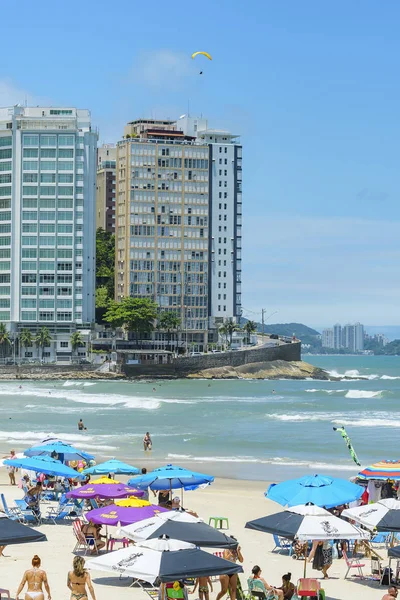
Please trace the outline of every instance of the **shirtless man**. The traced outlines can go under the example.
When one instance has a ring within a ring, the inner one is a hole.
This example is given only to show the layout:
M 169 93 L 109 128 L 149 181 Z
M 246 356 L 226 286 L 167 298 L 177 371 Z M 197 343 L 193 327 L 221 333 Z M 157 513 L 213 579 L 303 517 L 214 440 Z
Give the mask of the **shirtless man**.
M 392 600 L 393 598 L 397 598 L 398 594 L 398 589 L 394 586 L 390 586 L 392 587 L 389 587 L 387 594 L 384 595 L 382 599 L 383 600 Z
M 48 596 L 48 600 L 51 600 L 51 595 L 46 572 L 40 568 L 41 560 L 36 554 L 32 560 L 32 568 L 25 572 L 19 587 L 17 591 L 15 599 L 19 600 L 19 595 L 22 591 L 26 583 L 29 587 L 25 593 L 25 600 L 44 600 L 44 595 L 42 587 L 44 585 Z
M 80 431 L 87 430 L 87 426 L 86 428 L 85 426 L 82 419 L 80 419 L 78 423 L 78 430 Z

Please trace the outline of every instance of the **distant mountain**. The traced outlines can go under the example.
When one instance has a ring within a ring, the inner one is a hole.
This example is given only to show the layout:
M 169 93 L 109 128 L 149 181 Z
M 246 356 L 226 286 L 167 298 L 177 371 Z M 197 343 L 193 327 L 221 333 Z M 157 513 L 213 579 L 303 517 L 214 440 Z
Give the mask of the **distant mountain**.
M 293 334 L 305 344 L 318 345 L 318 340 L 319 332 L 303 324 L 297 323 L 273 324 L 265 323 L 264 330 L 266 334 L 275 334 L 283 336 L 292 337 Z M 258 332 L 262 333 L 262 324 L 258 322 L 257 324 L 258 328 Z M 248 319 L 242 318 L 241 321 L 242 327 Z

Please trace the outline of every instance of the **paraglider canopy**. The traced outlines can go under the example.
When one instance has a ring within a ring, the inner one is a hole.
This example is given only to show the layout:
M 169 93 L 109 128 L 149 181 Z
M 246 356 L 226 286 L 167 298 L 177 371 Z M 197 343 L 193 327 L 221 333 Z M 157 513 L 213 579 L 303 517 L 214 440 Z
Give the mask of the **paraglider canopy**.
M 202 51 L 197 51 L 192 54 L 192 59 L 193 59 L 198 55 L 203 55 L 209 59 L 210 60 L 212 60 L 212 58 L 210 54 L 206 52 Z

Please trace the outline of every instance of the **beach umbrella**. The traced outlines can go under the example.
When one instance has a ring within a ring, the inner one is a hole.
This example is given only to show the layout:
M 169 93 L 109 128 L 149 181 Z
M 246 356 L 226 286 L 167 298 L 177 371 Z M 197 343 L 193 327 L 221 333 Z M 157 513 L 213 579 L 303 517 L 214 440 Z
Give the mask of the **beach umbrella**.
M 121 482 L 120 481 L 106 477 L 101 477 L 95 480 L 90 480 L 90 482 L 92 485 L 99 484 L 118 484 Z
M 122 505 L 115 503 L 105 507 L 92 510 L 86 513 L 85 517 L 88 521 L 92 521 L 94 524 L 98 524 L 114 526 L 120 525 L 124 526 L 130 524 L 152 517 L 156 514 L 167 511 L 168 510 L 157 505 L 152 505 L 148 502 L 139 500 L 136 505 Z
M 357 477 L 360 479 L 367 480 L 371 479 L 374 480 L 385 480 L 389 479 L 396 480 L 400 480 L 400 460 L 383 460 L 366 468 L 359 472 Z
M 116 459 L 112 459 L 103 463 L 97 464 L 89 468 L 84 469 L 83 474 L 103 474 L 107 475 L 109 473 L 115 474 L 134 475 L 141 473 L 139 469 L 135 467 L 123 462 Z
M 34 542 L 48 541 L 46 537 L 43 533 L 31 528 L 16 521 L 11 520 L 4 515 L 0 515 L 0 546 L 13 545 Z
M 26 456 L 49 455 L 57 454 L 63 461 L 82 460 L 88 461 L 93 459 L 95 457 L 88 453 L 78 449 L 71 445 L 62 442 L 58 440 L 51 442 L 50 441 L 40 445 L 31 447 L 24 452 Z
M 65 495 L 69 498 L 86 499 L 97 498 L 97 497 L 105 499 L 126 498 L 131 496 L 140 497 L 144 496 L 144 492 L 128 485 L 120 484 L 93 484 L 89 483 L 79 488 L 72 490 Z
M 358 499 L 362 496 L 364 489 L 360 486 L 343 479 L 315 474 L 317 475 L 309 475 L 296 479 L 289 480 L 275 485 L 270 486 L 268 490 L 265 494 L 267 498 L 275 501 L 283 506 L 297 506 L 303 504 L 311 503 L 318 506 L 330 508 L 351 502 Z
M 49 456 L 46 455 L 42 456 L 18 458 L 4 460 L 4 465 L 14 466 L 15 467 L 30 471 L 40 472 L 48 475 L 57 476 L 71 479 L 82 478 L 83 476 L 72 468 L 65 465 L 59 461 L 52 458 Z
M 222 532 L 209 526 L 199 518 L 193 516 L 186 512 L 176 511 L 169 511 L 164 513 L 159 513 L 154 517 L 122 527 L 121 530 L 122 535 L 137 542 L 145 540 L 154 539 L 164 536 L 194 544 L 199 547 L 228 548 L 236 547 L 238 542 Z
M 358 540 L 369 539 L 370 535 L 369 532 L 364 531 L 348 522 L 333 515 L 323 508 L 311 504 L 307 505 L 301 505 L 289 508 L 285 511 L 247 522 L 245 526 L 247 528 L 277 535 L 292 540 L 295 538 L 301 541 L 344 539 Z M 304 569 L 304 577 L 306 573 L 306 562 L 307 556 L 305 556 Z
M 153 584 L 157 579 L 163 582 L 170 582 L 178 580 L 184 580 L 190 577 L 215 576 L 224 574 L 229 575 L 243 572 L 242 566 L 199 549 L 192 544 L 176 540 L 166 539 L 156 539 L 144 542 L 94 558 L 86 562 L 86 567 L 90 569 L 108 572 L 118 575 L 132 577 Z
M 213 476 L 198 473 L 181 467 L 168 464 L 167 466 L 158 468 L 147 474 L 132 478 L 128 483 L 140 489 L 146 489 L 149 487 L 153 490 L 167 490 L 178 489 L 212 483 L 215 480 Z
M 384 499 L 372 504 L 346 509 L 342 512 L 342 515 L 371 530 L 375 529 L 380 532 L 396 532 L 400 531 L 400 501 L 395 499 Z

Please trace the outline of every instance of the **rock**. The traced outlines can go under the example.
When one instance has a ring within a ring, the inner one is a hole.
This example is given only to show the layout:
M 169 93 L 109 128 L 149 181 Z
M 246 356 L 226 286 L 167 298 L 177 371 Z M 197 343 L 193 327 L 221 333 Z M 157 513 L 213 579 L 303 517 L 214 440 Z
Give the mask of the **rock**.
M 236 367 L 228 366 L 202 370 L 195 374 L 191 374 L 186 377 L 191 378 L 226 379 L 292 379 L 308 379 L 329 380 L 334 379 L 324 370 L 302 361 L 294 361 L 290 362 L 281 360 L 276 361 L 252 363 Z

